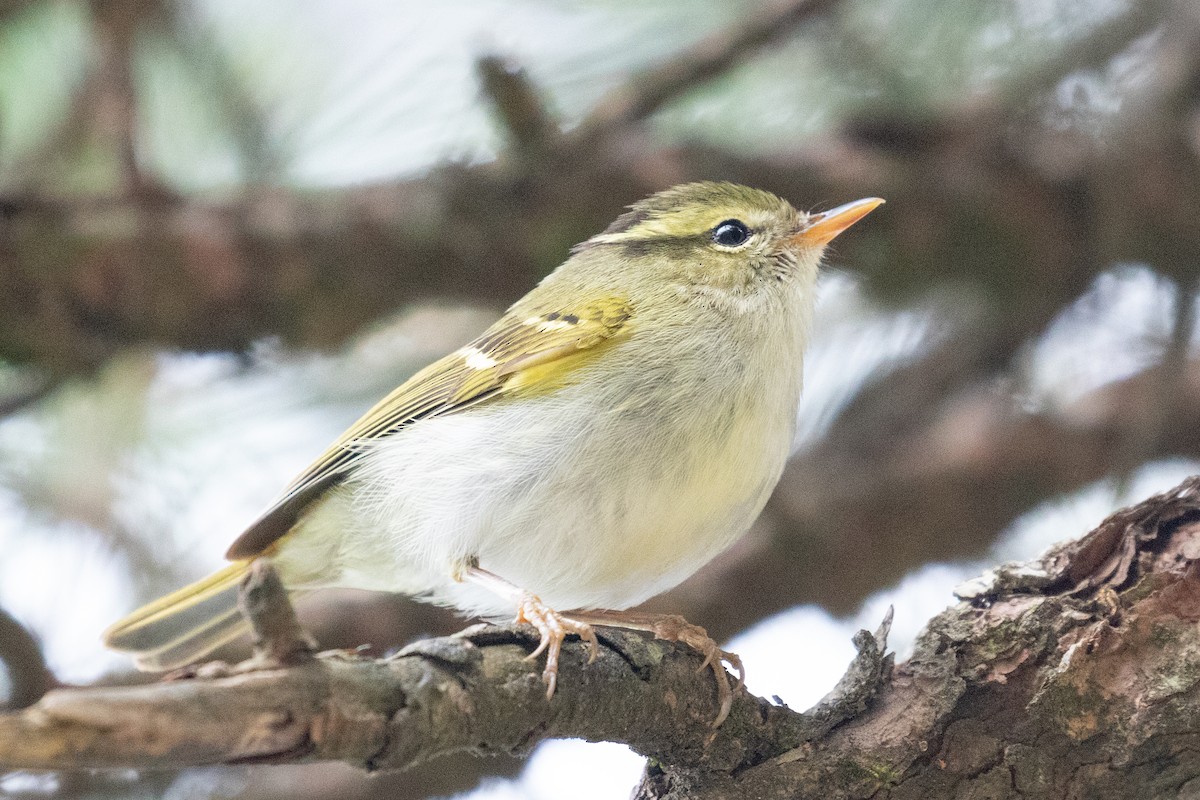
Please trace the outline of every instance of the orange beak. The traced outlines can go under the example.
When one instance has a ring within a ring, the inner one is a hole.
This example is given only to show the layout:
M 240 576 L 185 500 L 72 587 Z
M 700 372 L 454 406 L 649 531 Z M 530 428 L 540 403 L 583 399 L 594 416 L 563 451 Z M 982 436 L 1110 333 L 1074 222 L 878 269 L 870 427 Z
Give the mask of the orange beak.
M 880 198 L 866 198 L 847 203 L 831 210 L 809 216 L 804 227 L 790 238 L 795 243 L 810 246 L 823 246 L 886 201 Z

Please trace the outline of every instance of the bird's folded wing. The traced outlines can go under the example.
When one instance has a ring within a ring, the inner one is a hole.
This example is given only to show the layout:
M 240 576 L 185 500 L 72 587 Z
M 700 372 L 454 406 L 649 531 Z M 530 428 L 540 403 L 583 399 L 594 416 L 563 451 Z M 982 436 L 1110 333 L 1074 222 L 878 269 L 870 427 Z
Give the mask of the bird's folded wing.
M 226 555 L 230 559 L 245 559 L 261 553 L 290 530 L 306 507 L 329 487 L 339 482 L 362 453 L 361 443 L 389 435 L 419 420 L 454 413 L 490 399 L 516 392 L 550 391 L 569 382 L 582 357 L 600 352 L 596 347 L 628 331 L 631 310 L 625 298 L 612 295 L 590 303 L 533 315 L 523 315 L 516 307 L 474 341 L 420 371 L 373 407 L 288 486 L 278 500 L 232 544 Z

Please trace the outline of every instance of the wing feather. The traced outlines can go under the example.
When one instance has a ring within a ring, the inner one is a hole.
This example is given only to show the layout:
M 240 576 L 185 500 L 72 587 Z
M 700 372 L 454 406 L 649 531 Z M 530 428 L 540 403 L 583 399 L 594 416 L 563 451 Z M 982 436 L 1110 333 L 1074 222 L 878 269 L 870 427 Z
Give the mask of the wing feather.
M 468 345 L 421 370 L 368 411 L 287 487 L 281 496 L 233 544 L 225 555 L 231 559 L 248 558 L 263 552 L 293 527 L 310 503 L 342 479 L 362 454 L 359 444 L 391 434 L 419 420 L 457 412 L 505 394 L 507 389 L 519 387 L 523 392 L 536 388 L 536 382 L 548 382 L 554 373 L 555 386 L 565 382 L 576 363 L 564 363 L 562 371 L 535 369 L 595 347 L 627 331 L 631 309 L 625 297 L 611 296 L 581 307 L 531 315 L 520 314 L 517 307 Z

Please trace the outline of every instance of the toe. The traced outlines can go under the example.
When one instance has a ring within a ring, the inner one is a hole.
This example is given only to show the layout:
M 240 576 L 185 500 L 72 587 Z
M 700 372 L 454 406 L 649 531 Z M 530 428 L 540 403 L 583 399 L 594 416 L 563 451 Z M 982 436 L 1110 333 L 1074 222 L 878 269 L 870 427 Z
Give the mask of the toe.
M 712 729 L 719 728 L 731 711 L 733 699 L 733 692 L 730 687 L 727 674 L 719 661 L 715 661 L 712 667 L 717 688 L 717 696 L 719 708 L 716 718 L 712 722 Z

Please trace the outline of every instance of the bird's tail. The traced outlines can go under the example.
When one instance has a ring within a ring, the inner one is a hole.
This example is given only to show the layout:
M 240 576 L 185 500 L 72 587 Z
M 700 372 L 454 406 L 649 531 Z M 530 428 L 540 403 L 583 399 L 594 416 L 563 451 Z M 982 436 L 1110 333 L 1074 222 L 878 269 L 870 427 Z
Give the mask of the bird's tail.
M 138 669 L 146 671 L 164 671 L 191 664 L 246 631 L 249 627 L 238 608 L 239 586 L 250 565 L 251 561 L 239 561 L 199 581 L 144 606 L 113 625 L 103 635 L 104 643 L 110 648 L 132 653 Z

